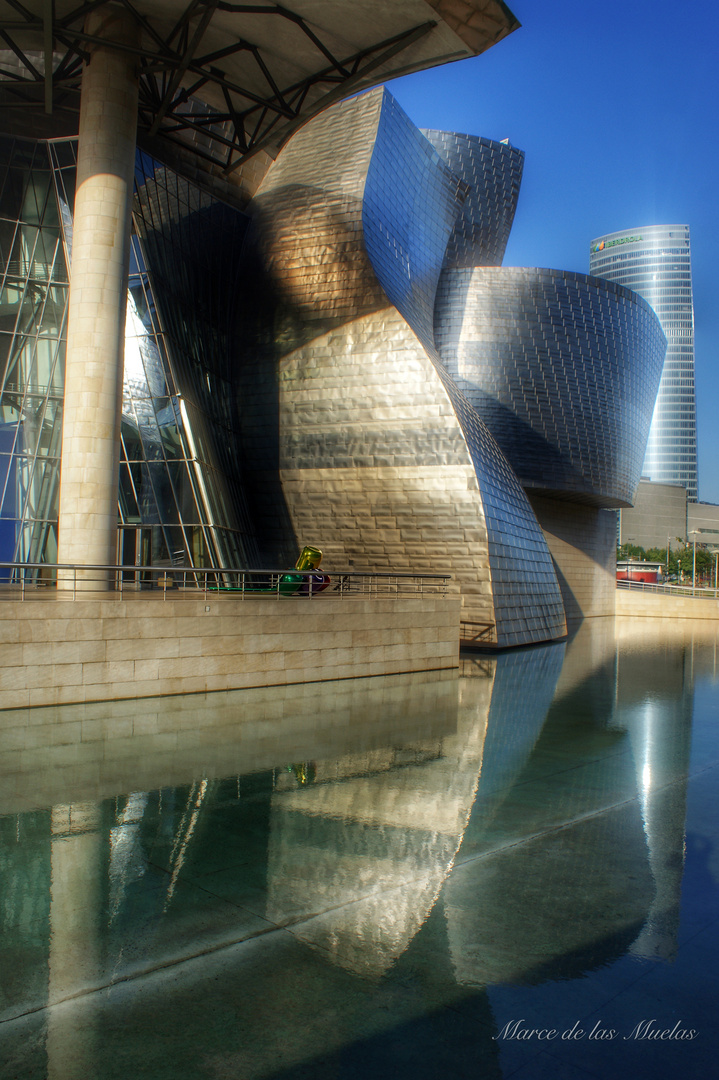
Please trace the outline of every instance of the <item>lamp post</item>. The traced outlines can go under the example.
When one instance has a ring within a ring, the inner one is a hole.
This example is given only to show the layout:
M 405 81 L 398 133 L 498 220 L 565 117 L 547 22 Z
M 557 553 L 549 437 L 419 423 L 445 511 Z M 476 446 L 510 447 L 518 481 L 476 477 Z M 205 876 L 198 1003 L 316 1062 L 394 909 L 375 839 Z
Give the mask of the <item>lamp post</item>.
M 695 587 L 696 565 L 696 531 L 693 534 L 693 563 L 692 586 L 692 595 L 695 596 Z

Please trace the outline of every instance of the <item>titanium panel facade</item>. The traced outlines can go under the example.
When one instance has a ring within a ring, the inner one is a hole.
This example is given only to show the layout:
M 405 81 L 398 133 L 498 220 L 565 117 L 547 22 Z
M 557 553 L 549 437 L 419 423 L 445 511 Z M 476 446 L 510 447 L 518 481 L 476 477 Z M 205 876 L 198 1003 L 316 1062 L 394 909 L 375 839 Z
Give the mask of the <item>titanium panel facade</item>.
M 457 220 L 446 250 L 444 265 L 449 267 L 499 266 L 502 262 L 516 210 L 524 163 L 524 153 L 508 144 L 474 136 L 431 130 L 422 132 L 453 171 L 467 184 L 469 189 L 462 212 Z
M 435 332 L 438 351 L 447 370 L 489 429 L 526 490 L 603 507 L 630 506 L 639 479 L 651 414 L 667 345 L 659 323 L 649 305 L 625 288 L 570 272 L 538 269 L 481 267 L 472 269 L 448 269 L 442 275 L 436 305 Z
M 651 425 L 642 475 L 657 483 L 680 483 L 685 485 L 690 502 L 698 499 L 698 486 L 693 315 L 690 234 L 688 225 L 655 225 L 608 234 L 592 241 L 590 252 L 590 273 L 623 285 L 641 295 L 657 313 L 668 342 L 666 358 Z
M 293 137 L 275 163 L 248 209 L 257 227 L 258 247 L 287 329 L 278 354 L 280 471 L 286 511 L 297 535 L 321 535 L 328 567 L 352 563 L 356 569 L 449 569 L 461 583 L 465 618 L 494 625 L 497 644 L 508 645 L 562 636 L 565 628 L 561 595 L 544 537 L 524 493 L 480 418 L 448 377 L 435 350 L 432 325 L 435 295 L 450 235 L 467 192 L 465 186 L 385 91 L 375 91 L 332 108 Z M 291 205 L 293 228 L 282 229 L 283 206 Z

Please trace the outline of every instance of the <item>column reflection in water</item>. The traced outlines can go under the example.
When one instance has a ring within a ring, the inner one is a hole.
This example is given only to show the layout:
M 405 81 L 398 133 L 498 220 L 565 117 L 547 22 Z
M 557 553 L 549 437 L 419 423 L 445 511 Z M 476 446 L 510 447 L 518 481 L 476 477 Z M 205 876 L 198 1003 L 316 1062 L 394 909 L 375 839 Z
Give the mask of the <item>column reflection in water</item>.
M 51 863 L 48 972 L 48 1003 L 52 1005 L 101 985 L 101 950 L 100 899 L 103 888 L 103 860 L 105 840 L 101 826 L 101 809 L 96 803 L 54 806 L 51 815 Z M 46 1048 L 49 1080 L 74 1080 L 77 1076 L 91 1075 L 95 1055 L 94 1034 L 91 1028 L 68 1024 L 60 1011 L 50 1009 L 47 1025 Z

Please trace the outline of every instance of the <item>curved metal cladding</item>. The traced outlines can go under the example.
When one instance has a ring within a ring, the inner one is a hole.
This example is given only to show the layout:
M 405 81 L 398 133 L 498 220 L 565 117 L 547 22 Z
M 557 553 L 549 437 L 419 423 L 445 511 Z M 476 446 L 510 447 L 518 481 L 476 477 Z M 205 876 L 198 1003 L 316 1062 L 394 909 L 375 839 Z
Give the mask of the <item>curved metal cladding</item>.
M 526 268 L 477 268 L 445 270 L 438 290 L 435 317 L 436 344 L 446 368 L 486 424 L 524 487 L 540 493 L 607 508 L 631 505 L 640 474 L 667 342 L 657 318 L 645 300 L 623 287 L 578 273 Z
M 469 187 L 462 213 L 458 217 L 447 247 L 444 266 L 449 267 L 499 266 L 502 262 L 516 210 L 524 163 L 524 152 L 505 143 L 463 134 L 431 130 L 426 130 L 422 133 L 432 144 L 446 163 Z
M 543 533 L 523 490 L 486 426 L 445 370 L 436 349 L 432 325 L 437 286 L 445 253 L 440 251 L 437 218 L 446 208 L 436 191 L 447 169 L 444 161 L 427 152 L 427 142 L 387 92 L 385 98 L 365 187 L 363 219 L 366 249 L 383 290 L 419 337 L 441 380 L 458 419 L 472 459 L 484 509 L 497 638 L 500 644 L 511 645 L 560 637 L 566 632 L 563 601 L 552 561 Z M 472 221 L 471 209 L 478 201 L 470 194 L 470 213 L 460 221 Z M 421 220 L 408 228 L 407 215 Z M 397 170 L 398 157 L 405 167 Z M 450 236 L 457 236 L 455 223 Z M 439 219 L 446 225 L 446 213 Z
M 432 343 L 433 301 L 447 243 L 466 190 L 386 92 L 375 91 L 333 107 L 294 136 L 275 163 L 249 209 L 255 220 L 257 242 L 274 300 L 275 354 L 278 377 L 277 429 L 282 496 L 295 538 L 321 542 L 328 568 L 353 562 L 355 569 L 450 571 L 461 584 L 465 618 L 493 624 L 498 645 L 511 645 L 561 636 L 565 629 L 560 593 L 544 538 L 522 490 L 484 426 L 443 369 Z M 245 412 L 251 414 L 252 380 L 245 380 Z

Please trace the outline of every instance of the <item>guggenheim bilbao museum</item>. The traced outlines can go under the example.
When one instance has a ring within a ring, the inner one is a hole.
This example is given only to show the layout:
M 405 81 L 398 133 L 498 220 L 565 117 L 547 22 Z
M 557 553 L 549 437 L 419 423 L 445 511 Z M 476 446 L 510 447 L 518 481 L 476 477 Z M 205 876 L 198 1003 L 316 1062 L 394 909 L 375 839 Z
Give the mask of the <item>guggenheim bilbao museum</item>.
M 505 141 L 416 128 L 382 84 L 392 76 L 481 53 L 519 26 L 502 0 L 357 0 L 352 5 L 304 0 L 278 5 L 164 1 L 5 3 L 0 41 L 0 340 L 0 563 L 41 563 L 40 578 L 56 564 L 276 568 L 292 565 L 305 542 L 321 547 L 327 571 L 449 572 L 461 590 L 464 620 L 479 624 L 498 647 L 557 639 L 573 618 L 613 612 L 616 516 L 606 511 L 632 505 L 667 347 L 657 316 L 641 297 L 618 284 L 569 271 L 501 267 L 519 193 L 524 154 Z

